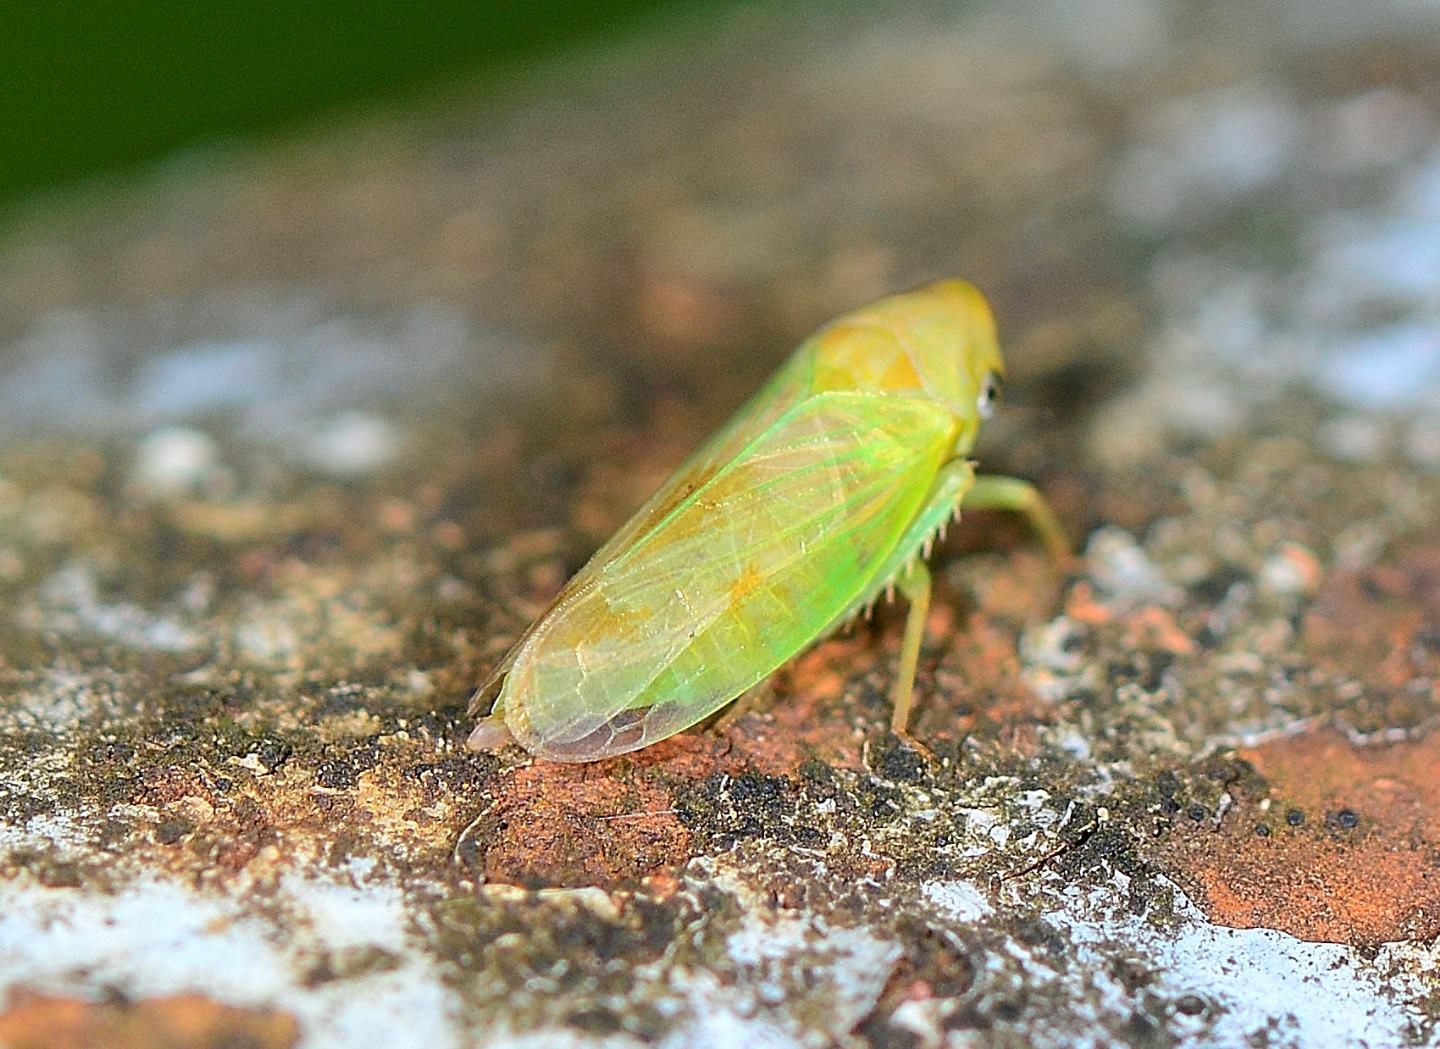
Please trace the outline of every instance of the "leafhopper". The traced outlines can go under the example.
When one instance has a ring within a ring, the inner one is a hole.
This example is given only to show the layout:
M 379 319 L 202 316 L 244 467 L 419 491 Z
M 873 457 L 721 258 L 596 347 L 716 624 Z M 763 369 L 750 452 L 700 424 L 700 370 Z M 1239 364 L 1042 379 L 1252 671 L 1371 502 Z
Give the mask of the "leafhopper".
M 693 725 L 755 686 L 792 657 L 896 588 L 910 601 L 893 694 L 892 730 L 905 736 L 931 588 L 924 559 L 936 534 L 963 509 L 1008 509 L 1024 513 L 1043 542 L 1060 557 L 1068 551 L 1063 529 L 1038 490 L 1021 479 L 977 474 L 970 456 L 981 424 L 999 405 L 1003 367 L 992 315 L 982 295 L 967 282 L 946 279 L 848 312 L 807 338 L 765 386 L 686 461 L 567 584 L 478 689 L 470 706 L 473 715 L 495 700 L 468 740 L 478 750 L 514 741 L 540 758 L 586 762 L 642 748 Z

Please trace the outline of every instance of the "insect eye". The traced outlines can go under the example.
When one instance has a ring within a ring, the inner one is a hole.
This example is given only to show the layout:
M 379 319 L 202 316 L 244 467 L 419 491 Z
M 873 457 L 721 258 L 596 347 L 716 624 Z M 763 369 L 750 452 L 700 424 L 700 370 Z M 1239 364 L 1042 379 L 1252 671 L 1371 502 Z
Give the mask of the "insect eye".
M 982 418 L 990 418 L 998 407 L 1003 397 L 1003 384 L 998 374 L 991 372 L 986 375 L 982 385 L 977 404 L 979 413 Z

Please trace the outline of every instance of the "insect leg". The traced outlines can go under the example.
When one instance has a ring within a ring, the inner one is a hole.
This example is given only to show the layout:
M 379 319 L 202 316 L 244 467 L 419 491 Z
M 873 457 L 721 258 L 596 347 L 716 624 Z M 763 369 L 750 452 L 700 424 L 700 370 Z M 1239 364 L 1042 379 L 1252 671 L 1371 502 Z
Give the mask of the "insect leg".
M 979 475 L 974 480 L 974 484 L 964 496 L 962 504 L 964 509 L 1017 511 L 1024 515 L 1032 528 L 1055 559 L 1063 563 L 1070 560 L 1072 553 L 1068 538 L 1063 527 L 1042 494 L 1030 483 L 1020 479 L 995 475 Z
M 916 559 L 899 577 L 897 584 L 909 603 L 893 696 L 892 731 L 899 736 L 906 736 L 913 692 L 913 687 L 930 604 L 931 576 L 923 561 Z

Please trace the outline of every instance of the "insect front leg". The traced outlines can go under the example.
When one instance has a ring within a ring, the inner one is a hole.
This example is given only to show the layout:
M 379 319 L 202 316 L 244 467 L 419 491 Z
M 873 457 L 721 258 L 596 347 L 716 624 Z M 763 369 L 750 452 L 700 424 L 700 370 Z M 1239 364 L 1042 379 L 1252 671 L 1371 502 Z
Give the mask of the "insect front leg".
M 1031 527 L 1054 558 L 1063 564 L 1071 560 L 1072 552 L 1066 532 L 1043 495 L 1030 483 L 1020 479 L 996 475 L 979 475 L 963 497 L 961 508 L 965 510 L 997 510 L 1018 512 L 1024 515 Z

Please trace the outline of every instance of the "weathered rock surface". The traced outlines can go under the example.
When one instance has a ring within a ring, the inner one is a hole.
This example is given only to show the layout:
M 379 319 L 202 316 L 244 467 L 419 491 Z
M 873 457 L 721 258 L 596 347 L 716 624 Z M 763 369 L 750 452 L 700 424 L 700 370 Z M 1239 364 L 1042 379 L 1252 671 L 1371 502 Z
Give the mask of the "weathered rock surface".
M 1440 18 L 1417 4 L 1056 2 L 748 16 L 511 82 L 257 146 L 181 156 L 145 177 L 34 202 L 10 215 L 0 249 L 0 982 L 3 1044 L 501 1046 L 1415 1045 L 1440 1036 Z M 846 305 L 952 272 L 991 294 L 1011 361 L 1012 404 L 981 446 L 983 465 L 1037 480 L 1085 551 L 1074 571 L 1057 571 L 1012 520 L 975 514 L 940 548 L 915 727 L 933 762 L 885 732 L 900 618 L 891 610 L 797 659 L 747 710 L 628 757 L 576 768 L 464 751 L 466 694 L 571 571 L 808 330 Z

